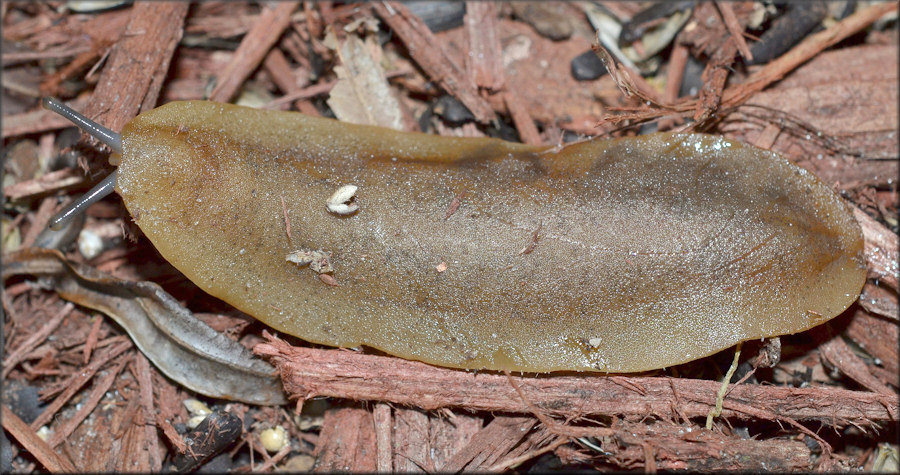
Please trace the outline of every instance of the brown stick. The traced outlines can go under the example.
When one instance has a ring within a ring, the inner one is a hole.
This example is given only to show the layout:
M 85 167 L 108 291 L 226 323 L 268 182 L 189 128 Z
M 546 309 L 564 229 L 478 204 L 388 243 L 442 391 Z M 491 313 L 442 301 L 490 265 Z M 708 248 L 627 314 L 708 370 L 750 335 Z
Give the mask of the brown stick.
M 241 43 L 232 60 L 222 73 L 218 75 L 218 83 L 210 95 L 210 101 L 229 102 L 249 75 L 257 68 L 291 22 L 291 15 L 300 2 L 293 1 L 280 3 L 272 9 L 265 9 L 257 22 L 244 38 Z
M 123 125 L 140 112 L 155 108 L 162 82 L 168 72 L 170 62 L 175 49 L 183 34 L 182 24 L 189 8 L 186 2 L 137 2 L 134 7 L 125 33 L 116 45 L 100 78 L 90 102 L 84 112 L 86 116 L 93 118 L 113 131 L 120 131 Z
M 108 362 L 120 354 L 133 346 L 131 340 L 127 340 L 111 348 L 102 355 L 98 355 L 96 360 L 89 365 L 84 369 L 75 373 L 67 383 L 66 390 L 51 403 L 31 424 L 33 429 L 36 429 L 50 421 L 59 409 L 86 383 L 91 379 L 98 370 Z
M 466 2 L 466 13 L 464 19 L 465 35 L 468 54 L 465 58 L 465 65 L 468 75 L 478 87 L 492 91 L 498 91 L 504 86 L 505 78 L 502 62 L 502 51 L 497 23 L 497 4 L 490 2 L 471 2 Z
M 900 272 L 900 265 L 898 259 L 898 236 L 857 207 L 853 207 L 853 212 L 863 231 L 865 242 L 865 252 L 869 277 L 876 279 L 894 290 L 898 290 L 898 272 Z
M 111 386 L 122 369 L 130 360 L 130 358 L 122 358 L 117 365 L 100 380 L 90 394 L 87 401 L 83 403 L 74 416 L 66 421 L 57 429 L 47 442 L 50 447 L 55 447 L 72 434 L 81 423 L 94 410 Z
M 162 468 L 162 461 L 159 455 L 159 439 L 156 428 L 156 411 L 153 402 L 153 393 L 149 363 L 142 353 L 135 354 L 135 364 L 139 386 L 140 399 L 142 408 L 143 424 L 142 424 L 148 452 L 150 469 L 154 472 L 159 472 Z
M 376 470 L 380 473 L 387 473 L 392 471 L 392 434 L 391 427 L 392 425 L 391 406 L 385 403 L 377 403 L 373 411 L 375 428 L 376 450 Z
M 24 342 L 9 355 L 3 363 L 3 368 L 2 375 L 4 379 L 15 366 L 24 359 L 27 354 L 45 340 L 62 322 L 74 309 L 74 304 L 68 302 L 61 310 L 42 326 L 39 330 L 35 332 Z
M 325 396 L 362 400 L 385 401 L 431 410 L 443 407 L 464 407 L 469 410 L 502 411 L 516 413 L 532 413 L 504 375 L 438 368 L 422 363 L 395 358 L 342 351 L 294 347 L 267 334 L 269 341 L 254 348 L 256 353 L 272 357 L 280 372 L 286 390 L 295 398 Z M 714 381 L 661 377 L 617 376 L 615 381 L 610 377 L 586 374 L 582 376 L 519 377 L 514 379 L 530 402 L 546 414 L 569 417 L 581 417 L 594 414 L 670 417 L 674 411 L 687 417 L 704 417 L 714 404 L 719 383 Z M 858 424 L 862 426 L 897 420 L 898 396 L 820 387 L 800 388 L 743 385 L 735 388 L 725 400 L 722 417 L 744 420 L 759 417 L 782 420 L 818 421 L 831 425 Z M 759 411 L 747 411 L 748 407 L 759 408 Z
M 485 123 L 496 117 L 488 102 L 478 95 L 475 83 L 465 76 L 461 67 L 455 63 L 421 19 L 410 12 L 407 7 L 397 2 L 375 2 L 371 5 L 380 18 L 393 29 L 406 46 L 411 56 L 433 80 L 467 107 L 479 122 Z
M 726 90 L 723 96 L 722 103 L 730 106 L 742 103 L 748 99 L 754 94 L 781 78 L 825 49 L 864 29 L 887 13 L 897 10 L 898 6 L 897 2 L 885 2 L 864 9 L 848 17 L 824 31 L 811 35 L 798 45 L 785 54 L 771 62 L 748 78 L 744 83 Z
M 2 407 L 2 426 L 22 445 L 24 449 L 30 453 L 49 471 L 53 473 L 75 473 L 76 469 L 73 463 L 65 457 L 57 453 L 50 448 L 47 443 L 40 439 L 32 429 L 4 404 Z
M 751 61 L 753 58 L 752 54 L 743 36 L 743 27 L 740 23 L 730 3 L 717 0 L 716 4 L 721 14 L 727 29 L 734 40 L 738 50 L 747 61 Z
M 503 93 L 504 101 L 523 142 L 529 145 L 541 145 L 542 143 L 538 130 L 526 107 L 511 92 L 507 91 Z

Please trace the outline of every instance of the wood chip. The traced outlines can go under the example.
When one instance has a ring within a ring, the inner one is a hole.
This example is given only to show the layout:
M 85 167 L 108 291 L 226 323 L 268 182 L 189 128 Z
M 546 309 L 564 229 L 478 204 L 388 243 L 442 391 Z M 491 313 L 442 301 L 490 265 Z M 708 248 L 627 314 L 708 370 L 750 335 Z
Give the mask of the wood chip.
M 5 379 L 10 371 L 23 360 L 27 354 L 39 345 L 45 340 L 60 326 L 63 321 L 74 309 L 74 304 L 70 303 L 66 303 L 56 314 L 10 353 L 6 357 L 3 362 L 3 369 L 2 376 Z
M 473 438 L 469 444 L 461 450 L 443 466 L 438 470 L 448 473 L 456 473 L 464 470 L 469 471 L 479 471 L 491 466 L 507 453 L 527 435 L 537 422 L 533 417 L 519 417 L 497 416 Z
M 392 425 L 391 406 L 385 403 L 376 404 L 373 412 L 376 438 L 376 470 L 380 473 L 388 473 L 393 471 L 392 456 Z
M 120 358 L 116 366 L 111 370 L 100 380 L 95 385 L 86 401 L 81 403 L 79 409 L 73 416 L 58 427 L 47 442 L 50 447 L 55 447 L 61 443 L 71 435 L 75 430 L 90 414 L 96 407 L 109 390 L 117 377 L 126 364 L 131 361 L 131 357 Z
M 273 8 L 265 7 L 257 22 L 253 27 L 244 37 L 232 60 L 225 69 L 217 75 L 218 81 L 209 98 L 213 102 L 229 102 L 248 78 L 262 62 L 268 52 L 291 23 L 291 14 L 300 5 L 298 1 L 278 2 Z
M 139 113 L 156 107 L 158 96 L 168 72 L 171 59 L 183 33 L 182 27 L 189 5 L 183 2 L 138 2 L 131 8 L 131 17 L 125 32 L 112 51 L 84 114 L 113 131 L 120 131 L 124 125 Z
M 737 49 L 745 60 L 752 61 L 753 57 L 749 48 L 743 35 L 743 26 L 738 19 L 732 6 L 729 2 L 717 1 L 716 5 L 722 15 L 723 20 L 737 47 Z
M 372 412 L 362 407 L 349 406 L 330 409 L 325 412 L 323 425 L 319 436 L 318 443 L 313 454 L 317 459 L 317 470 L 327 472 L 374 472 L 376 468 L 376 460 L 375 433 Z
M 60 170 L 54 171 L 43 175 L 38 178 L 26 181 L 20 182 L 10 186 L 4 187 L 3 193 L 10 199 L 15 200 L 63 190 L 76 186 L 85 184 L 88 180 L 77 168 L 65 168 Z
M 7 430 L 13 438 L 21 444 L 23 448 L 31 454 L 51 473 L 74 473 L 78 471 L 73 463 L 65 457 L 53 451 L 48 444 L 38 437 L 34 430 L 24 422 L 4 404 L 2 407 L 2 427 Z
M 466 106 L 479 122 L 486 123 L 496 117 L 488 103 L 478 95 L 476 86 L 464 74 L 462 69 L 447 53 L 439 42 L 420 18 L 410 12 L 407 7 L 397 2 L 372 3 L 373 10 L 389 25 L 405 44 L 412 57 L 427 74 L 443 88 Z
M 156 429 L 156 412 L 153 401 L 153 390 L 149 363 L 146 357 L 140 353 L 135 354 L 135 366 L 137 370 L 137 376 L 139 387 L 143 421 L 142 425 L 144 432 L 144 439 L 148 445 L 146 449 L 148 452 L 150 469 L 155 473 L 161 472 L 162 466 L 162 461 L 159 456 L 159 440 Z
M 334 350 L 294 347 L 268 334 L 268 342 L 254 346 L 254 352 L 271 357 L 280 371 L 285 389 L 296 397 L 307 398 L 323 396 L 362 400 L 385 401 L 427 409 L 462 407 L 472 410 L 530 413 L 530 409 L 503 375 L 480 373 L 475 377 L 470 373 L 389 357 Z M 552 408 L 549 414 L 567 417 L 583 417 L 596 414 L 670 417 L 674 408 L 687 417 L 705 417 L 713 405 L 720 383 L 716 381 L 661 377 L 620 376 L 645 388 L 643 394 L 600 375 L 584 376 L 555 376 L 536 378 L 513 378 L 535 407 Z M 852 423 L 863 426 L 895 420 L 898 416 L 896 409 L 900 403 L 898 396 L 820 387 L 803 388 L 742 385 L 734 388 L 724 402 L 722 417 L 736 419 L 766 418 L 775 417 L 842 425 Z M 768 408 L 765 412 L 756 411 L 753 407 Z M 827 413 L 821 412 L 820 407 L 830 407 Z
M 133 345 L 130 340 L 124 339 L 119 344 L 99 354 L 93 362 L 84 369 L 73 374 L 67 381 L 65 387 L 65 391 L 60 395 L 49 405 L 44 410 L 31 424 L 32 428 L 36 430 L 41 426 L 49 422 L 63 406 L 67 402 L 77 393 L 80 388 L 90 380 L 98 370 L 111 360 L 132 347 Z
M 506 106 L 515 125 L 520 137 L 525 144 L 537 146 L 543 144 L 538 130 L 526 107 L 515 95 L 507 91 L 503 95 Z
M 820 346 L 820 356 L 827 362 L 829 366 L 839 369 L 842 373 L 867 389 L 880 394 L 893 395 L 897 393 L 870 373 L 865 362 L 858 356 L 853 351 L 842 338 L 842 336 L 838 335 Z
M 499 91 L 505 85 L 505 80 L 502 59 L 502 52 L 498 27 L 497 14 L 497 4 L 493 2 L 467 2 L 464 22 L 468 55 L 465 56 L 465 67 L 468 75 L 478 87 L 492 91 Z

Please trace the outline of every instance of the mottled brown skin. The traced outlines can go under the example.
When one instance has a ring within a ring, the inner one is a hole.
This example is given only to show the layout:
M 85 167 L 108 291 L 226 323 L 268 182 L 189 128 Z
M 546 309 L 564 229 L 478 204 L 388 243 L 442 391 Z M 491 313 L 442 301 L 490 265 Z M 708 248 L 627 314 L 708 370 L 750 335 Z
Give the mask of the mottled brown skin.
M 843 202 L 818 179 L 775 154 L 713 136 L 660 134 L 634 138 L 579 143 L 562 148 L 533 147 L 490 139 L 464 139 L 412 134 L 286 113 L 195 101 L 172 103 L 140 115 L 125 127 L 117 190 L 138 224 L 164 257 L 201 288 L 279 330 L 316 343 L 346 347 L 365 345 L 395 355 L 448 367 L 543 372 L 561 370 L 635 372 L 674 365 L 703 357 L 743 341 L 803 331 L 838 315 L 857 298 L 865 279 L 862 233 Z M 297 248 L 331 252 L 337 286 L 326 285 L 313 270 L 284 260 Z M 357 185 L 358 213 L 341 217 L 326 211 L 325 202 L 341 185 Z M 465 191 L 458 209 L 446 219 L 451 202 Z M 287 237 L 282 198 L 290 220 L 291 240 Z

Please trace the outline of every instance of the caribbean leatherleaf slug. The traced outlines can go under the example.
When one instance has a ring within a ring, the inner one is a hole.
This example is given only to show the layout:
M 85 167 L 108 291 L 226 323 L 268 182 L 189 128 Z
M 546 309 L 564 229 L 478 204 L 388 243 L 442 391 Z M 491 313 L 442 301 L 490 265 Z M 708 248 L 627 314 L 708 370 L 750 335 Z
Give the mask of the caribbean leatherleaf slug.
M 803 331 L 838 315 L 856 299 L 865 279 L 862 233 L 843 201 L 816 177 L 773 153 L 713 136 L 664 134 L 577 143 L 560 148 L 526 146 L 494 139 L 447 138 L 350 124 L 293 113 L 264 111 L 225 104 L 194 101 L 171 103 L 142 114 L 123 127 L 116 188 L 137 223 L 163 256 L 202 289 L 281 331 L 315 343 L 347 347 L 366 345 L 394 355 L 449 367 L 529 371 L 581 370 L 633 372 L 674 365 L 703 357 L 742 341 Z M 112 147 L 116 148 L 116 134 L 102 129 Z M 62 109 L 58 102 L 44 101 L 48 107 Z M 115 176 L 99 188 L 111 189 Z

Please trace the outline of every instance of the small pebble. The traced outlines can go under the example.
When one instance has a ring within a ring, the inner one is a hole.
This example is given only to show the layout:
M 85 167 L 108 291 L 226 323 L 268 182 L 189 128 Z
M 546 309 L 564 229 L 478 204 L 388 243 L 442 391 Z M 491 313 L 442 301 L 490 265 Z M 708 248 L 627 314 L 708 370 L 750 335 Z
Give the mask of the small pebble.
M 593 50 L 589 50 L 578 56 L 571 61 L 571 73 L 574 78 L 581 81 L 594 80 L 600 77 L 608 72 L 606 67 Z
M 433 108 L 435 114 L 439 116 L 448 123 L 455 126 L 474 121 L 475 117 L 469 109 L 454 97 L 449 95 L 444 95 L 438 99 Z

